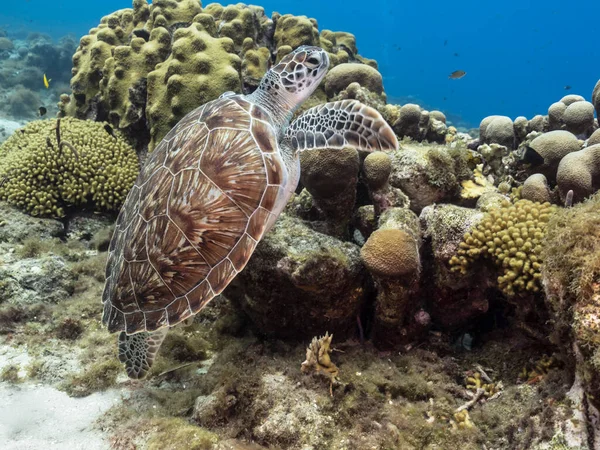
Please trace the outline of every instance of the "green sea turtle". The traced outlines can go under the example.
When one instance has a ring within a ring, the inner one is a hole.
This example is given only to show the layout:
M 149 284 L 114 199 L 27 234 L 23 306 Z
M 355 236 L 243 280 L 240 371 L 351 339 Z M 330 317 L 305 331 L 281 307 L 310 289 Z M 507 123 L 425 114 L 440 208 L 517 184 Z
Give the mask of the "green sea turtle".
M 317 148 L 339 149 L 349 145 L 362 150 L 390 150 L 398 147 L 393 131 L 377 111 L 354 100 L 337 101 L 310 109 L 290 124 L 293 113 L 315 90 L 326 73 L 329 65 L 328 54 L 320 48 L 303 46 L 288 55 L 265 75 L 256 91 L 247 96 L 227 93 L 187 114 L 166 136 L 149 156 L 118 217 L 115 232 L 110 245 L 103 296 L 104 309 L 102 321 L 111 332 L 119 331 L 119 356 L 131 378 L 142 378 L 146 375 L 169 328 L 198 313 L 214 296 L 218 295 L 245 266 L 262 236 L 271 228 L 297 186 L 300 173 L 299 152 Z

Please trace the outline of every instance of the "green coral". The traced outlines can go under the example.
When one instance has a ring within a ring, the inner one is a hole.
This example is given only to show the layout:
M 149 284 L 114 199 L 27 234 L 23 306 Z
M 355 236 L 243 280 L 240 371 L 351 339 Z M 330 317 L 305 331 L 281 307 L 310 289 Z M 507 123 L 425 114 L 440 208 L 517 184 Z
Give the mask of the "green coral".
M 100 90 L 100 82 L 103 76 L 104 63 L 112 56 L 112 51 L 116 46 L 126 44 L 134 26 L 134 15 L 131 10 L 119 10 L 103 18 L 99 26 L 90 30 L 89 34 L 81 38 L 79 47 L 73 57 L 73 64 L 71 84 L 72 96 L 62 95 L 59 105 L 62 115 L 69 116 L 85 117 L 90 108 L 92 102 Z
M 498 278 L 499 287 L 507 296 L 512 296 L 519 292 L 539 292 L 540 286 L 542 259 L 542 242 L 544 238 L 547 224 L 556 207 L 546 203 L 538 203 L 525 200 L 520 200 L 512 204 L 506 200 L 501 207 L 491 209 L 473 231 L 464 235 L 464 240 L 460 245 L 457 254 L 450 259 L 452 270 L 466 273 L 468 266 L 481 257 L 490 257 L 502 270 L 502 274 Z
M 213 38 L 200 23 L 194 23 L 188 27 L 178 29 L 173 33 L 171 54 L 165 62 L 157 65 L 155 70 L 148 74 L 148 96 L 147 113 L 150 129 L 151 139 L 149 148 L 153 149 L 171 129 L 187 114 L 198 106 L 214 99 L 226 91 L 240 91 L 240 74 L 241 60 L 234 52 L 233 41 L 229 38 Z
M 157 64 L 165 60 L 170 51 L 171 39 L 170 33 L 163 26 L 152 29 L 148 42 L 141 38 L 133 38 L 129 45 L 115 47 L 110 58 L 106 59 L 103 71 L 103 76 L 100 86 L 103 97 L 107 100 L 109 112 L 109 121 L 120 128 L 126 128 L 144 118 L 144 108 L 146 100 L 146 80 L 148 73 L 155 69 Z
M 60 217 L 64 216 L 67 208 L 88 206 L 97 211 L 116 211 L 121 206 L 139 171 L 137 156 L 133 148 L 116 131 L 113 136 L 107 132 L 102 123 L 66 118 L 57 120 L 34 121 L 12 135 L 0 148 L 0 199 L 27 211 L 30 215 Z
M 271 65 L 300 45 L 322 45 L 329 52 L 332 66 L 344 62 L 360 62 L 376 67 L 376 62 L 358 56 L 355 37 L 348 33 L 325 30 L 320 36 L 316 20 L 301 16 L 273 14 L 269 19 L 262 7 L 242 4 L 224 6 L 214 3 L 202 7 L 198 0 L 155 0 L 150 6 L 147 0 L 133 0 L 133 7 L 117 11 L 103 18 L 99 25 L 82 38 L 73 59 L 72 95 L 63 94 L 59 104 L 60 116 L 84 119 L 106 120 L 126 133 L 135 141 L 136 147 L 153 149 L 170 129 L 187 113 L 199 106 L 218 97 L 225 91 L 252 92 Z M 328 99 L 319 97 L 319 104 Z

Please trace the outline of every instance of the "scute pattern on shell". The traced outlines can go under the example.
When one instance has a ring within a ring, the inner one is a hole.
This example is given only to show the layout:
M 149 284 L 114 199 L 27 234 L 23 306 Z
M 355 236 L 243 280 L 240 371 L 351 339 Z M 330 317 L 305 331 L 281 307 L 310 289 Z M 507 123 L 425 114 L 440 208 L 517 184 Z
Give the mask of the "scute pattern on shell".
M 114 237 L 111 243 L 106 272 L 107 281 L 103 295 L 104 308 L 103 321 L 111 331 L 123 330 L 130 334 L 172 326 L 198 312 L 243 269 L 263 234 L 284 181 L 284 164 L 277 150 L 276 131 L 263 110 L 240 96 L 219 99 L 202 106 L 186 116 L 168 134 L 147 160 L 118 217 Z

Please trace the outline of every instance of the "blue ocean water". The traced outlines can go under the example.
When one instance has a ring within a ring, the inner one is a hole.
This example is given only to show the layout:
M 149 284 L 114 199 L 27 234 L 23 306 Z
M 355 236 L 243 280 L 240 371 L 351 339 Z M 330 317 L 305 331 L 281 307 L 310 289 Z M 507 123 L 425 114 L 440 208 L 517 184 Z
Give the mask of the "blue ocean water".
M 454 1 L 404 2 L 397 0 L 372 0 L 368 2 L 353 0 L 306 0 L 302 2 L 283 0 L 256 0 L 268 14 L 273 12 L 301 14 L 316 18 L 321 29 L 350 31 L 356 35 L 360 54 L 378 61 L 390 101 L 419 103 L 426 108 L 443 110 L 453 121 L 469 126 L 477 126 L 483 117 L 494 114 L 531 117 L 537 114 L 546 114 L 548 106 L 568 93 L 577 93 L 589 99 L 594 85 L 600 76 L 600 48 L 598 44 L 598 30 L 594 23 L 600 15 L 600 1 L 580 0 L 568 3 L 563 0 L 482 2 L 473 0 Z M 108 0 L 92 1 L 70 0 L 4 0 L 0 15 L 0 26 L 13 30 L 31 30 L 45 32 L 57 37 L 70 33 L 80 37 L 99 22 L 101 17 L 117 9 L 131 7 L 131 0 Z M 464 70 L 468 75 L 458 80 L 449 79 L 447 75 L 456 70 Z M 238 3 L 223 0 L 223 4 Z

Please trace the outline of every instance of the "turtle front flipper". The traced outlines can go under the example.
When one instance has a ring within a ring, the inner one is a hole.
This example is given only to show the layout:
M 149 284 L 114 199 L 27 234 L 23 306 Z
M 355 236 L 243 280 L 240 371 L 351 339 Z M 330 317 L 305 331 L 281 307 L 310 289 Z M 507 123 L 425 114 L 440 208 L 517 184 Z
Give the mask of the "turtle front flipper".
M 386 150 L 394 150 L 398 148 L 398 141 L 393 131 L 378 111 L 355 100 L 342 100 L 317 106 L 308 110 L 294 121 L 286 130 L 285 138 L 293 149 L 299 151 L 317 148 L 341 148 L 348 146 L 367 151 Z
M 125 366 L 128 376 L 133 379 L 141 379 L 145 377 L 152 366 L 157 353 L 168 331 L 168 328 L 163 328 L 153 332 L 140 332 L 132 335 L 128 335 L 124 332 L 120 332 L 118 340 L 119 359 Z

